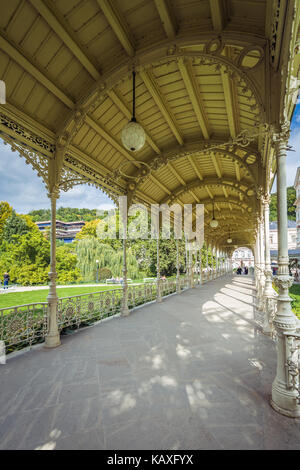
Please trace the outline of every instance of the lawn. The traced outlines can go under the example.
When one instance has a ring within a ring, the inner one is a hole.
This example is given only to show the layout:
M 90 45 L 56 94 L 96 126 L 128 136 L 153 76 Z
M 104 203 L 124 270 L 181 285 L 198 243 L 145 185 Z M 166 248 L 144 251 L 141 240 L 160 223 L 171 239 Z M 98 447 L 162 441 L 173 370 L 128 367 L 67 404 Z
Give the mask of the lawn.
M 293 299 L 292 306 L 293 311 L 300 320 L 300 286 L 299 284 L 295 284 L 290 288 L 289 293 L 291 298 Z
M 39 290 L 20 292 L 0 293 L 0 308 L 10 307 L 32 303 L 45 302 L 47 301 L 48 289 L 42 289 L 44 290 Z M 58 297 L 64 297 L 73 296 L 79 294 L 84 294 L 106 290 L 117 289 L 122 287 L 118 286 L 111 285 L 109 286 L 80 287 L 58 288 L 57 291 Z

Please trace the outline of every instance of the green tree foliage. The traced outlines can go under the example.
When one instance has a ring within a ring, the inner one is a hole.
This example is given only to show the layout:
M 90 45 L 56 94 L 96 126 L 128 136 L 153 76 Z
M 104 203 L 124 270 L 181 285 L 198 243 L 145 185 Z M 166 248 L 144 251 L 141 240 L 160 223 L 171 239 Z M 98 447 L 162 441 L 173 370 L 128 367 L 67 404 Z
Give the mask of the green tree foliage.
M 115 249 L 111 246 L 96 238 L 91 237 L 78 240 L 76 243 L 77 265 L 84 281 L 96 280 L 97 259 L 99 262 L 99 269 L 104 268 L 104 267 L 110 269 L 113 277 L 122 277 L 123 261 L 123 253 L 122 249 Z M 127 255 L 128 277 L 136 280 L 140 275 L 138 263 L 133 253 L 131 248 L 128 248 Z
M 12 208 L 7 202 L 3 201 L 1 201 L 0 204 L 0 236 L 7 219 L 7 218 L 11 216 L 12 214 L 13 209 Z
M 88 209 L 84 208 L 82 209 L 66 207 L 59 207 L 57 210 L 57 219 L 65 222 L 82 221 L 88 222 L 98 218 L 96 209 Z M 35 210 L 28 212 L 34 222 L 50 220 L 51 215 L 50 213 L 50 209 L 38 209 L 40 210 Z
M 72 251 L 73 247 L 69 245 L 63 245 L 57 247 L 56 252 L 56 267 L 58 275 L 57 278 L 57 282 L 60 284 L 68 284 L 80 281 L 82 279 L 79 268 L 77 266 L 77 257 L 76 253 Z
M 112 277 L 112 273 L 110 269 L 105 267 L 103 267 L 99 269 L 99 280 L 102 281 L 106 280 L 107 279 L 111 279 Z
M 11 282 L 24 285 L 47 284 L 49 281 L 48 274 L 50 270 L 50 242 L 45 238 L 36 225 L 28 215 L 20 215 L 11 210 L 6 206 L 1 206 L 5 208 L 6 217 L 0 232 L 0 279 L 5 271 L 9 273 Z M 71 247 L 63 246 L 57 248 L 57 266 L 58 282 L 63 283 L 70 283 L 80 279 L 80 273 L 76 265 L 77 259 L 76 254 L 72 253 Z
M 22 217 L 16 214 L 15 211 L 12 211 L 12 215 L 7 218 L 5 223 L 1 234 L 1 238 L 9 243 L 11 243 L 15 240 L 20 236 L 23 235 L 29 231 L 30 229 L 24 217 Z
M 292 187 L 288 187 L 287 190 L 287 211 L 288 219 L 291 220 L 296 220 L 296 206 L 294 205 L 296 200 L 296 192 L 294 188 Z M 277 193 L 273 193 L 271 196 L 270 209 L 270 221 L 277 221 Z

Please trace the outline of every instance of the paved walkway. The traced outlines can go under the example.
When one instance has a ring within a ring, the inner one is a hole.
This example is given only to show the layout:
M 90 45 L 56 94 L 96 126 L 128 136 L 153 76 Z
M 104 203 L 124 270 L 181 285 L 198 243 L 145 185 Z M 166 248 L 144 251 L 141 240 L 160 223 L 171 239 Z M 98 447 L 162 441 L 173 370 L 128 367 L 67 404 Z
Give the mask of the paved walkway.
M 271 339 L 261 334 L 254 320 L 254 290 L 252 277 L 221 278 L 179 295 L 171 296 L 158 305 L 153 304 L 137 309 L 127 318 L 115 318 L 63 338 L 61 347 L 51 351 L 40 347 L 7 360 L 7 364 L 0 367 L 0 449 L 300 449 L 300 421 L 284 417 L 273 411 L 268 402 L 276 363 L 275 346 Z

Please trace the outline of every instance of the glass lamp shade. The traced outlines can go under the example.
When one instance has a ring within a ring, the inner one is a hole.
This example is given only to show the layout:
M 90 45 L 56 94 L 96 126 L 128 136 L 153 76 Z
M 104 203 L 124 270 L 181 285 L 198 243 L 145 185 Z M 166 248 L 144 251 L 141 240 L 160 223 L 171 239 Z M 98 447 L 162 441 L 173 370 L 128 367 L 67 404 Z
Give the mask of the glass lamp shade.
M 232 243 L 232 239 L 230 238 L 228 238 L 227 241 L 228 244 L 231 244 Z
M 210 223 L 211 228 L 215 228 L 218 227 L 219 223 L 218 220 L 217 220 L 213 218 Z
M 144 146 L 146 137 L 143 127 L 135 121 L 131 121 L 127 124 L 126 124 L 122 131 L 121 137 L 123 145 L 126 149 L 135 152 L 139 150 Z

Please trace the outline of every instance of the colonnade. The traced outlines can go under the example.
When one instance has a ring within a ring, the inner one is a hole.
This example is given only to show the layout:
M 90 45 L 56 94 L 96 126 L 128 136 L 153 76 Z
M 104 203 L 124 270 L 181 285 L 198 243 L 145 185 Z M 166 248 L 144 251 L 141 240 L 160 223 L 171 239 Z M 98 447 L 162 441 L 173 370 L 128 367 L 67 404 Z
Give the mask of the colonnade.
M 277 197 L 278 219 L 278 275 L 273 279 L 271 268 L 269 237 L 269 211 L 270 195 L 267 188 L 261 194 L 255 245 L 253 249 L 255 261 L 255 280 L 257 291 L 257 309 L 261 312 L 263 319 L 263 333 L 270 335 L 275 331 L 277 336 L 277 371 L 272 387 L 271 405 L 279 412 L 288 416 L 296 417 L 300 416 L 300 399 L 298 375 L 299 369 L 293 358 L 293 353 L 297 350 L 292 348 L 293 340 L 297 338 L 298 321 L 292 310 L 289 289 L 293 281 L 289 274 L 289 268 L 287 226 L 286 166 L 286 151 L 288 143 L 288 137 L 279 136 L 275 146 L 277 165 Z M 195 251 L 186 250 L 186 274 L 188 278 L 188 288 L 194 288 L 195 280 L 201 284 L 209 279 L 214 279 L 221 274 L 232 272 L 232 262 L 227 252 L 220 252 L 215 245 L 211 248 L 215 261 L 215 267 L 213 261 L 209 264 L 208 251 L 204 264 L 201 255 L 201 250 Z M 48 332 L 45 343 L 48 348 L 59 346 L 60 340 L 57 320 L 58 300 L 56 289 L 56 203 L 58 195 L 55 185 L 50 193 L 51 205 L 51 229 L 50 233 L 51 247 L 51 267 L 49 275 L 50 279 L 48 301 Z M 123 240 L 123 290 L 121 314 L 125 316 L 129 314 L 128 301 L 127 262 L 127 241 L 125 236 Z M 161 276 L 160 265 L 160 242 L 158 233 L 157 240 L 157 302 L 162 302 Z M 176 262 L 176 292 L 180 294 L 179 244 L 176 240 L 177 251 Z M 278 295 L 273 288 L 273 280 L 278 289 Z M 127 227 L 127 220 L 123 220 L 123 226 Z
M 271 404 L 274 409 L 282 414 L 292 417 L 300 417 L 299 365 L 298 361 L 299 351 L 296 341 L 300 338 L 298 332 L 299 322 L 292 310 L 289 288 L 293 283 L 293 279 L 289 273 L 288 236 L 286 179 L 286 161 L 289 133 L 282 132 L 276 136 L 275 145 L 277 168 L 277 208 L 278 230 L 278 270 L 277 275 L 273 276 L 271 266 L 269 235 L 269 211 L 270 195 L 268 190 L 261 194 L 261 204 L 256 235 L 256 243 L 254 247 L 255 269 L 255 278 L 257 293 L 257 310 L 262 314 L 262 332 L 268 335 L 276 336 L 277 346 L 277 365 L 276 376 L 272 385 Z M 273 287 L 273 283 L 277 288 L 277 293 Z

